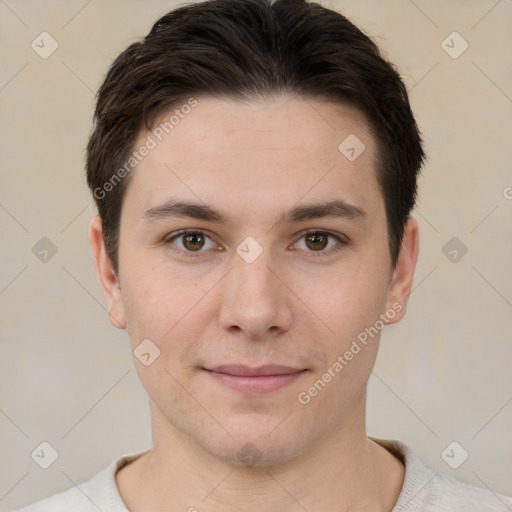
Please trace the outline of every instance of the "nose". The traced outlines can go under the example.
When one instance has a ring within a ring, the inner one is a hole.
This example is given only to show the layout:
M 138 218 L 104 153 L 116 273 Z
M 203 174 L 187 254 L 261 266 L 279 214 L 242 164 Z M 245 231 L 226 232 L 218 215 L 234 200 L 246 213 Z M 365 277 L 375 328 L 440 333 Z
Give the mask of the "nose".
M 236 254 L 234 266 L 227 276 L 224 288 L 223 300 L 220 310 L 220 323 L 224 329 L 236 334 L 241 335 L 253 340 L 259 340 L 268 339 L 288 330 L 292 324 L 293 318 L 292 312 L 293 294 L 286 285 L 286 281 L 272 263 L 271 257 L 264 251 L 255 261 L 248 263 Z

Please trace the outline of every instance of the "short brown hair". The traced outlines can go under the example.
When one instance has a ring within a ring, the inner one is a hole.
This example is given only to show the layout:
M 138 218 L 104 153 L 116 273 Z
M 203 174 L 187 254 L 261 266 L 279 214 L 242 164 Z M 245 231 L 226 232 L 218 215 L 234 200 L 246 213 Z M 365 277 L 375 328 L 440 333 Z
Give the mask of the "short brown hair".
M 415 203 L 417 192 L 417 176 L 425 158 L 420 134 L 411 110 L 405 86 L 394 66 L 383 58 L 376 44 L 342 14 L 305 0 L 210 0 L 178 8 L 161 17 L 142 41 L 131 44 L 112 64 L 98 93 L 93 130 L 87 148 L 87 180 L 96 202 L 102 222 L 107 252 L 117 271 L 120 215 L 124 195 L 129 179 L 126 165 L 142 127 L 150 129 L 156 117 L 176 106 L 200 95 L 226 96 L 238 99 L 258 98 L 282 93 L 324 98 L 354 105 L 366 116 L 377 145 L 377 179 L 385 201 L 391 260 L 396 263 L 407 219 Z

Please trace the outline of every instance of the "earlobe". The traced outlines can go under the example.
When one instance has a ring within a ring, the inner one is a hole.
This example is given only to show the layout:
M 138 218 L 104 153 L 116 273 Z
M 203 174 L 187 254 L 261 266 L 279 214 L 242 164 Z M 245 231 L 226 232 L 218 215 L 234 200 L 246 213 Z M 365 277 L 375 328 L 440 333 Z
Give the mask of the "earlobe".
M 402 319 L 405 313 L 407 304 L 411 291 L 418 256 L 419 246 L 419 230 L 417 221 L 413 217 L 409 217 L 405 230 L 396 267 L 393 273 L 389 288 L 387 302 L 387 310 L 392 309 L 397 313 L 390 318 L 385 322 L 388 324 L 396 323 Z
M 106 251 L 101 220 L 98 215 L 91 222 L 89 228 L 89 235 L 93 254 L 94 266 L 100 282 L 103 296 L 109 316 L 109 319 L 113 326 L 122 329 L 126 329 L 126 321 L 120 286 L 112 262 Z

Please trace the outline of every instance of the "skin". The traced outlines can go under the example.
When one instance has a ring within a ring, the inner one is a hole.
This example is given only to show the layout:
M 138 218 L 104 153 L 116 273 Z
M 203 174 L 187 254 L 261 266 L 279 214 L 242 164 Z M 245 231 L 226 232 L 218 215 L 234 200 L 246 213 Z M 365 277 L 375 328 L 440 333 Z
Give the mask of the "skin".
M 112 324 L 129 332 L 133 350 L 145 339 L 151 339 L 161 353 L 148 367 L 135 358 L 138 374 L 149 395 L 154 449 L 116 473 L 116 482 L 129 511 L 191 510 L 215 512 L 279 510 L 283 512 L 333 510 L 391 511 L 403 485 L 404 467 L 400 461 L 365 435 L 366 386 L 376 358 L 380 332 L 306 406 L 296 399 L 324 374 L 360 334 L 395 304 L 403 306 L 387 324 L 399 321 L 405 313 L 418 253 L 418 226 L 414 218 L 409 219 L 396 268 L 390 262 L 384 201 L 375 176 L 375 143 L 361 114 L 354 107 L 317 100 L 281 96 L 245 102 L 200 96 L 193 111 L 140 162 L 132 174 L 121 211 L 118 277 L 105 251 L 100 219 L 92 220 L 90 234 L 96 268 Z M 289 385 L 261 396 L 249 396 L 226 387 L 202 369 L 223 364 L 280 364 L 307 370 Z M 297 206 L 331 202 L 339 199 L 365 212 L 355 217 L 323 217 L 279 223 L 282 214 Z M 170 199 L 205 204 L 223 213 L 229 222 L 146 214 Z M 337 147 L 351 133 L 365 143 L 365 151 L 354 161 L 349 161 Z M 250 235 L 264 250 L 252 263 L 247 263 L 235 250 Z M 189 239 L 171 237 L 184 228 L 203 231 L 206 242 L 184 245 Z M 311 231 L 335 233 L 347 243 L 341 244 L 334 238 L 319 238 L 326 246 L 305 243 Z M 245 465 L 236 454 L 249 442 L 256 447 L 259 459 Z M 140 132 L 141 144 L 152 132 Z

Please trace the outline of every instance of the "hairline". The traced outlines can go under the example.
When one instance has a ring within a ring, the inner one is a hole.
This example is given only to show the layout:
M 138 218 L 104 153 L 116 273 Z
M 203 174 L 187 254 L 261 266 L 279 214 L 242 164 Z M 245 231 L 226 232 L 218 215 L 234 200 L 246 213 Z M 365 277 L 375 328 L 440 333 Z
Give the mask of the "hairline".
M 246 92 L 242 94 L 220 92 L 216 93 L 206 92 L 201 92 L 197 94 L 184 94 L 179 96 L 172 102 L 162 108 L 157 107 L 148 117 L 143 116 L 137 133 L 134 137 L 133 143 L 127 150 L 127 156 L 133 152 L 140 140 L 152 130 L 157 122 L 167 115 L 177 106 L 186 103 L 187 99 L 193 98 L 199 101 L 202 98 L 214 98 L 233 103 L 240 103 L 245 105 L 269 99 L 287 98 L 292 100 L 303 101 L 309 104 L 308 100 L 317 101 L 350 108 L 356 115 L 357 121 L 361 123 L 372 139 L 375 149 L 373 160 L 371 165 L 380 195 L 384 204 L 384 212 L 386 224 L 388 250 L 390 255 L 392 267 L 395 268 L 398 260 L 398 252 L 395 259 L 393 252 L 393 244 L 391 227 L 386 196 L 380 182 L 379 176 L 382 172 L 381 168 L 384 164 L 384 151 L 382 147 L 383 141 L 377 135 L 376 129 L 368 116 L 356 102 L 349 99 L 344 99 L 323 93 L 317 95 L 313 93 L 302 93 L 295 91 L 271 91 L 264 93 L 255 90 Z M 121 233 L 120 225 L 123 208 L 128 189 L 132 180 L 133 171 L 123 180 L 121 198 L 119 206 L 118 221 L 116 229 L 116 251 L 115 258 L 118 268 L 119 264 L 119 244 Z M 138 165 L 134 169 L 135 173 Z

